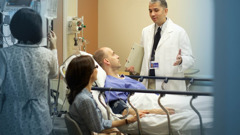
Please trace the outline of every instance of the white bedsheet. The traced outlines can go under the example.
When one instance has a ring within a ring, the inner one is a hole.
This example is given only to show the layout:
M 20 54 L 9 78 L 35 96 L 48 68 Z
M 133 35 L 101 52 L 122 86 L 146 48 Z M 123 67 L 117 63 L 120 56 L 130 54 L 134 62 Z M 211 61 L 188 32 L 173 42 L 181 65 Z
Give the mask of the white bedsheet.
M 195 135 L 200 134 L 200 126 L 199 119 L 196 113 L 192 110 L 190 106 L 190 102 L 191 96 L 190 96 L 167 95 L 161 99 L 161 102 L 165 107 L 174 108 L 176 113 L 170 116 L 172 128 L 174 134 L 189 135 Z M 148 135 L 164 135 L 168 134 L 168 121 L 166 115 L 148 114 L 139 121 L 141 121 L 142 133 Z M 203 123 L 204 129 L 211 129 L 213 126 L 213 98 L 205 96 L 200 96 L 193 100 L 193 104 L 201 114 Z M 138 109 L 146 109 L 161 108 L 158 104 L 158 96 L 155 94 L 135 93 L 130 99 L 131 103 Z M 138 126 L 136 121 L 135 123 L 119 127 L 119 130 L 125 133 L 134 134 L 138 134 Z M 99 108 L 101 109 L 104 117 L 106 118 L 106 111 L 98 101 L 96 97 L 97 92 L 95 92 L 94 96 L 98 103 Z M 119 119 L 117 118 L 110 118 L 113 119 Z

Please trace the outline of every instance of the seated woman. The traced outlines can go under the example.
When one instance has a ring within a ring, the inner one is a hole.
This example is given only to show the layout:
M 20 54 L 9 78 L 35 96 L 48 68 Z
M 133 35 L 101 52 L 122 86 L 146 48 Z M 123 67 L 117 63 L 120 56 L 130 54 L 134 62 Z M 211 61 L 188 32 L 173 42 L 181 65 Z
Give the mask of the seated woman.
M 83 55 L 73 59 L 68 66 L 65 78 L 68 86 L 70 90 L 70 92 L 68 96 L 68 100 L 70 104 L 69 113 L 72 118 L 77 122 L 84 135 L 90 135 L 92 131 L 93 132 L 103 132 L 103 130 L 135 122 L 137 120 L 137 116 L 136 115 L 128 118 L 127 119 L 117 120 L 116 121 L 108 120 L 103 119 L 101 112 L 92 96 L 91 91 L 91 87 L 93 83 L 93 82 L 97 80 L 97 69 L 95 68 L 98 68 L 94 63 L 93 59 L 89 56 L 85 56 Z M 144 117 L 144 113 L 140 113 L 140 118 Z

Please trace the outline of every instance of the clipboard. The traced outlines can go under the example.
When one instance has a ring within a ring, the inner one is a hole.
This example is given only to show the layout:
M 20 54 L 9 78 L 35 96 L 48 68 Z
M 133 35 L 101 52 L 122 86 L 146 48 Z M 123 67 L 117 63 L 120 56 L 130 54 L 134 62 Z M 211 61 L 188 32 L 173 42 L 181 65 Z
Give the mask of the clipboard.
M 139 73 L 140 73 L 142 64 L 143 57 L 144 53 L 144 49 L 143 46 L 136 43 L 134 43 L 134 45 L 132 47 L 126 63 L 125 62 L 125 67 L 135 66 L 134 67 L 134 72 Z

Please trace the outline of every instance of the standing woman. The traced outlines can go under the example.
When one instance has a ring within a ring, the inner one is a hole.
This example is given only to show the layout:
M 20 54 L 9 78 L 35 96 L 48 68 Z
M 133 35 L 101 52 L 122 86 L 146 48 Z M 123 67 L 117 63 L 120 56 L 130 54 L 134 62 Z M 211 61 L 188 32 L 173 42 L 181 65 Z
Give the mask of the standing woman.
M 92 131 L 93 132 L 104 132 L 103 130 L 135 122 L 138 118 L 135 116 L 125 119 L 113 121 L 111 120 L 107 120 L 103 119 L 101 112 L 96 103 L 91 93 L 91 89 L 93 82 L 97 80 L 97 70 L 98 66 L 94 64 L 93 58 L 89 56 L 85 56 L 83 55 L 73 59 L 68 66 L 66 73 L 66 80 L 67 84 L 70 89 L 70 92 L 68 96 L 68 100 L 70 104 L 69 114 L 78 124 L 83 134 L 84 135 L 90 135 Z M 142 117 L 145 115 L 142 113 L 140 113 L 140 117 Z
M 48 79 L 55 78 L 58 72 L 58 65 L 56 45 L 56 36 L 52 31 L 50 34 L 50 46 L 51 50 L 39 46 L 42 40 L 42 22 L 41 17 L 35 10 L 24 8 L 17 11 L 12 18 L 10 25 L 11 34 L 18 40 L 18 43 L 12 46 L 6 48 L 0 49 L 0 124 L 0 135 L 47 135 L 51 134 L 53 128 L 48 105 Z

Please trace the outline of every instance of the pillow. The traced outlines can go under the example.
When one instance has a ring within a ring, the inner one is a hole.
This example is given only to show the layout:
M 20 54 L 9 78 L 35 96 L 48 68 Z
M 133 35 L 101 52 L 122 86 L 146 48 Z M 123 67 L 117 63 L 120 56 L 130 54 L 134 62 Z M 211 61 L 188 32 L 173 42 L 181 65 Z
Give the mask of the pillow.
M 98 71 L 96 83 L 97 83 L 98 87 L 104 87 L 105 82 L 107 74 L 106 76 L 106 73 L 98 63 L 93 59 L 96 65 L 98 65 L 97 71 L 98 69 Z M 92 58 L 94 57 L 90 54 L 86 52 L 82 51 L 80 51 L 80 55 L 88 55 L 92 57 Z
M 92 57 L 92 55 L 86 52 L 82 51 L 79 52 L 81 53 L 77 55 L 73 55 L 67 58 L 64 62 L 60 67 L 60 71 L 61 75 L 65 78 L 65 73 L 67 69 L 67 67 L 73 58 L 74 58 L 81 55 L 87 55 Z M 107 74 L 106 76 L 106 73 L 98 63 L 93 59 L 96 65 L 98 65 L 98 69 L 97 69 L 98 71 L 96 83 L 97 83 L 98 87 L 104 87 L 105 82 Z
M 64 78 L 65 78 L 65 74 L 67 67 L 71 61 L 72 59 L 76 57 L 76 55 L 71 55 L 73 56 L 68 57 L 63 63 L 60 67 L 60 72 L 63 77 Z M 65 80 L 64 79 L 64 81 L 65 81 Z

